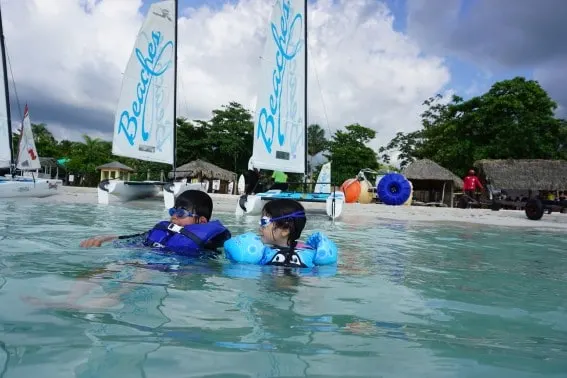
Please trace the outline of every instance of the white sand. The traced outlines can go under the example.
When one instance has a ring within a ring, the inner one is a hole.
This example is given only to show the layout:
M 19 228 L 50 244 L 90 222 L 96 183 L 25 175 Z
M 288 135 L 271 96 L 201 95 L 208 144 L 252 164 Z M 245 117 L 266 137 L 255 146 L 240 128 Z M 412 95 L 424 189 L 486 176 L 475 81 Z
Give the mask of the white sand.
M 363 224 L 368 221 L 375 220 L 385 220 L 448 223 L 467 223 L 511 227 L 523 227 L 535 229 L 567 229 L 567 214 L 553 213 L 549 215 L 545 214 L 540 221 L 532 221 L 528 219 L 523 211 L 505 210 L 495 211 L 480 209 L 443 208 L 414 206 L 388 206 L 380 204 L 345 204 L 342 216 L 338 221 L 355 224 Z M 46 198 L 36 200 L 54 203 L 84 203 L 97 204 L 97 193 L 96 188 L 87 188 L 64 186 L 59 194 Z M 219 194 L 210 194 L 214 202 L 214 208 L 216 212 L 234 212 L 239 197 L 235 195 Z M 307 203 L 302 203 L 308 210 L 324 213 L 325 204 L 319 203 Z M 111 204 L 110 206 L 120 206 L 120 204 Z

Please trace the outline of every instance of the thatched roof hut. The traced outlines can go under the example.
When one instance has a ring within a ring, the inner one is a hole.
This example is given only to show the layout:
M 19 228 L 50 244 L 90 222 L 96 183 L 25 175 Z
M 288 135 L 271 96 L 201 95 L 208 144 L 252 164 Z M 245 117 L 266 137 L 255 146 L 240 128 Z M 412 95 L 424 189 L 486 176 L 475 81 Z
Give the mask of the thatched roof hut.
M 413 198 L 415 204 L 424 203 L 428 205 L 447 205 L 453 207 L 454 190 L 463 188 L 463 180 L 445 168 L 429 159 L 422 159 L 412 163 L 402 170 L 402 174 L 413 184 Z
M 455 188 L 463 188 L 463 180 L 450 171 L 429 159 L 421 159 L 412 163 L 403 169 L 402 173 L 409 181 L 418 180 L 431 181 L 452 182 Z
M 485 160 L 474 162 L 474 167 L 479 169 L 478 174 L 486 179 L 495 189 L 508 190 L 567 190 L 567 161 L 561 160 L 527 159 L 515 160 L 511 159 L 507 160 Z
M 55 158 L 49 157 L 39 157 L 41 167 L 44 168 L 50 168 L 54 169 L 58 168 L 57 160 Z
M 134 172 L 134 169 L 122 163 L 115 161 L 113 162 L 107 163 L 100 166 L 96 167 L 96 170 L 110 170 L 128 172 Z
M 199 159 L 177 167 L 176 171 L 175 178 L 193 178 L 195 177 L 211 179 L 215 180 L 216 179 L 227 181 L 236 181 L 236 173 L 226 170 L 206 161 Z M 169 179 L 173 177 L 173 170 L 168 175 Z
M 56 159 L 51 157 L 39 157 L 40 167 L 41 165 L 41 170 L 39 173 L 39 177 L 44 178 L 59 178 L 61 170 L 62 172 L 66 171 L 65 167 L 58 164 Z

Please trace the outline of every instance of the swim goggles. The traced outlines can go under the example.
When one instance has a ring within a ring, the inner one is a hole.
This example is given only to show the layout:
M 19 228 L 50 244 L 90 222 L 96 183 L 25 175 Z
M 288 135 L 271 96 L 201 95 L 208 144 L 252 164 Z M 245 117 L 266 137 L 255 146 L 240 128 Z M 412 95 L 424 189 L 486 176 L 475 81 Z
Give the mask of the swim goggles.
M 275 221 L 284 219 L 289 218 L 305 218 L 306 216 L 304 211 L 298 211 L 290 214 L 288 214 L 273 218 L 266 216 L 261 217 L 259 223 L 262 228 L 266 227 L 271 223 Z
M 200 216 L 196 214 L 190 212 L 185 209 L 181 208 L 176 208 L 174 207 L 169 209 L 169 214 L 170 216 L 174 216 L 174 215 L 178 218 L 192 217 L 196 217 Z

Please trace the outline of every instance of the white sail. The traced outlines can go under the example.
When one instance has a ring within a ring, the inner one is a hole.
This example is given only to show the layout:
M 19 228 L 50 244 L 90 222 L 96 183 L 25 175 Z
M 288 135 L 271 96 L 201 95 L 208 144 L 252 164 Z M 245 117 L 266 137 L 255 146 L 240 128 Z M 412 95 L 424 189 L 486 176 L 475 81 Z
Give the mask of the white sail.
M 11 155 L 11 149 L 9 135 L 7 108 L 8 105 L 5 93 L 4 86 L 4 77 L 5 73 L 3 69 L 0 69 L 0 87 L 1 85 L 0 94 L 0 168 L 6 168 L 10 167 Z M 4 45 L 0 44 L 0 49 L 2 49 Z M 0 54 L 4 53 L 4 51 L 0 51 Z
M 306 49 L 304 35 L 306 24 L 304 9 L 304 0 L 277 0 L 273 8 L 262 58 L 259 89 L 254 122 L 253 164 L 255 168 L 301 173 L 305 172 L 305 115 L 305 59 Z
M 314 190 L 315 193 L 331 193 L 331 162 L 328 162 L 323 165 L 321 170 L 318 176 L 316 184 Z
M 175 0 L 168 0 L 152 4 L 138 35 L 123 77 L 121 92 L 115 117 L 112 154 L 149 161 L 173 164 L 174 148 L 173 142 L 174 124 L 174 102 L 175 42 Z
M 21 170 L 33 170 L 40 169 L 41 167 L 40 161 L 35 144 L 29 113 L 28 107 L 26 104 L 24 112 L 24 116 L 18 151 L 17 168 Z

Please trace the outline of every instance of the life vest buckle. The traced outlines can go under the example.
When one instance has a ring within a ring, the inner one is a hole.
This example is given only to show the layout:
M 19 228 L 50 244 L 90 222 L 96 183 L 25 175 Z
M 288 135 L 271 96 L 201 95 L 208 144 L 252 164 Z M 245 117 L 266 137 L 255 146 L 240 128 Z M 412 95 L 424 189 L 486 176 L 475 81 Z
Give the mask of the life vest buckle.
M 173 223 L 169 223 L 169 225 L 167 227 L 168 230 L 177 233 L 181 233 L 182 227 L 177 225 Z

